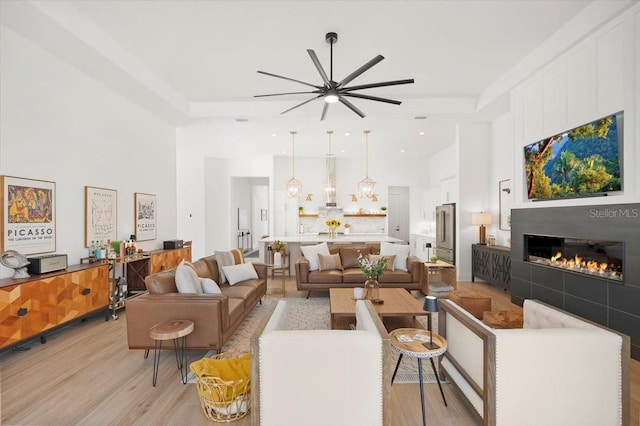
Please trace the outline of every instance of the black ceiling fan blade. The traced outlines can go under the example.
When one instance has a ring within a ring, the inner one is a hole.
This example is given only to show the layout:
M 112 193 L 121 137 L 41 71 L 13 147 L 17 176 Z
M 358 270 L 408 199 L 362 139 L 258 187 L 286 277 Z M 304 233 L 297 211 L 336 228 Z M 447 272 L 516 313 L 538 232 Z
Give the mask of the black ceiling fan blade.
M 284 114 L 293 110 L 310 102 L 319 98 L 323 96 L 324 95 L 318 95 L 318 96 L 307 100 L 303 102 L 298 104 L 293 107 L 282 112 L 281 114 Z
M 378 55 L 372 59 L 352 73 L 346 77 L 338 84 L 338 88 L 340 88 L 347 84 L 372 67 L 383 60 L 385 58 L 381 55 Z
M 326 117 L 327 111 L 328 113 L 329 103 L 325 102 L 324 103 L 324 104 L 321 116 L 321 121 L 323 121 Z
M 355 90 L 359 90 L 371 88 L 390 86 L 397 85 L 410 84 L 414 84 L 414 79 L 405 79 L 403 80 L 398 80 L 382 82 L 366 84 L 348 87 L 343 87 L 339 90 L 342 91 L 349 92 Z
M 322 78 L 324 83 L 327 87 L 331 84 L 330 83 L 329 79 L 320 62 L 317 56 L 313 50 L 309 49 L 306 50 L 311 58 L 311 59 Z
M 341 96 L 346 96 L 358 98 L 363 99 L 376 101 L 388 103 L 396 105 L 400 105 L 401 101 L 394 100 L 385 98 L 383 98 L 355 93 L 345 92 L 347 93 L 341 93 Z
M 318 90 L 314 91 L 298 92 L 296 92 L 277 93 L 271 94 L 254 95 L 254 97 L 269 97 L 273 96 L 290 95 L 303 94 L 307 94 L 322 93 Z
M 339 101 L 345 105 L 362 118 L 364 118 L 365 114 L 361 111 L 354 105 L 346 99 L 340 95 L 339 100 Z
M 317 89 L 321 89 L 322 87 L 323 86 L 318 86 L 302 81 L 279 75 L 267 72 L 261 71 L 257 71 L 258 73 L 278 78 L 303 84 Z

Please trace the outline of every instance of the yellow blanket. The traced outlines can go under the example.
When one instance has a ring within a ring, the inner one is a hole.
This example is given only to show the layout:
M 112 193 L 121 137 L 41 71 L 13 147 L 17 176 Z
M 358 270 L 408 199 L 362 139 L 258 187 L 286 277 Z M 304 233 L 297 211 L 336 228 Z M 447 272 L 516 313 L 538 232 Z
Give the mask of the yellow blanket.
M 211 358 L 204 358 L 190 364 L 190 370 L 200 379 L 205 379 L 199 382 L 206 382 L 211 386 L 218 389 L 212 392 L 207 399 L 218 402 L 230 401 L 240 394 L 248 393 L 250 390 L 250 380 L 247 380 L 239 385 L 230 383 L 240 380 L 250 378 L 251 368 L 251 355 L 248 353 L 236 358 L 223 359 Z

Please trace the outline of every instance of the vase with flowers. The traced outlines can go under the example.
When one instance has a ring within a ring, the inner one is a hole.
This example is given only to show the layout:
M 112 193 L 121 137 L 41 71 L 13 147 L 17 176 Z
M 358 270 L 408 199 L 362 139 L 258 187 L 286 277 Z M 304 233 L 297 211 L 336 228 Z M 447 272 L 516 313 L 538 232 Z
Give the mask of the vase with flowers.
M 379 284 L 378 279 L 383 273 L 387 266 L 388 258 L 383 256 L 378 257 L 374 259 L 370 255 L 364 256 L 360 255 L 356 260 L 356 263 L 364 274 L 366 278 L 364 286 L 364 299 L 373 300 L 379 298 Z
M 340 220 L 334 219 L 327 219 L 326 224 L 329 228 L 329 238 L 334 239 L 336 238 L 337 234 L 337 229 L 341 224 Z

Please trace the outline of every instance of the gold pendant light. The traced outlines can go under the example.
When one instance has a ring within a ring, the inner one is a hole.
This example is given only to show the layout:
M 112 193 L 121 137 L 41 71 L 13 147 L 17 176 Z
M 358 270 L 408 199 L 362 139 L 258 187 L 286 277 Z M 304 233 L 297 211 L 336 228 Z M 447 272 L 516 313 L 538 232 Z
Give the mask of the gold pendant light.
M 368 137 L 370 130 L 364 130 L 365 138 L 366 149 L 365 160 L 365 165 L 366 177 L 358 184 L 358 188 L 360 196 L 363 197 L 372 198 L 374 195 L 374 191 L 376 182 L 368 177 L 368 151 L 369 153 Z
M 290 131 L 292 138 L 292 178 L 287 181 L 285 185 L 286 190 L 289 198 L 299 198 L 302 192 L 302 186 L 300 181 L 295 178 L 295 135 L 298 133 L 295 131 Z
M 331 146 L 331 139 L 333 132 L 332 130 L 327 131 L 329 146 L 329 152 L 326 159 L 326 178 L 323 183 L 323 187 L 324 189 L 327 206 L 336 204 L 336 197 L 337 183 L 335 177 L 335 158 L 332 153 Z

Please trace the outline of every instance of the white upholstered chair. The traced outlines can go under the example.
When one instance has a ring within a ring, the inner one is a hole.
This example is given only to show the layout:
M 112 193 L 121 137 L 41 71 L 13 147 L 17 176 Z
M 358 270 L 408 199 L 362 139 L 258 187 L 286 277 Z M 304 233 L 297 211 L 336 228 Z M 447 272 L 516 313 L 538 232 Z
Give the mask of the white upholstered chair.
M 252 425 L 271 426 L 317 426 L 390 425 L 390 382 L 392 366 L 389 337 L 378 315 L 369 301 L 356 301 L 356 330 L 287 330 L 286 301 L 279 301 L 267 323 L 258 329 L 251 340 L 252 362 Z

